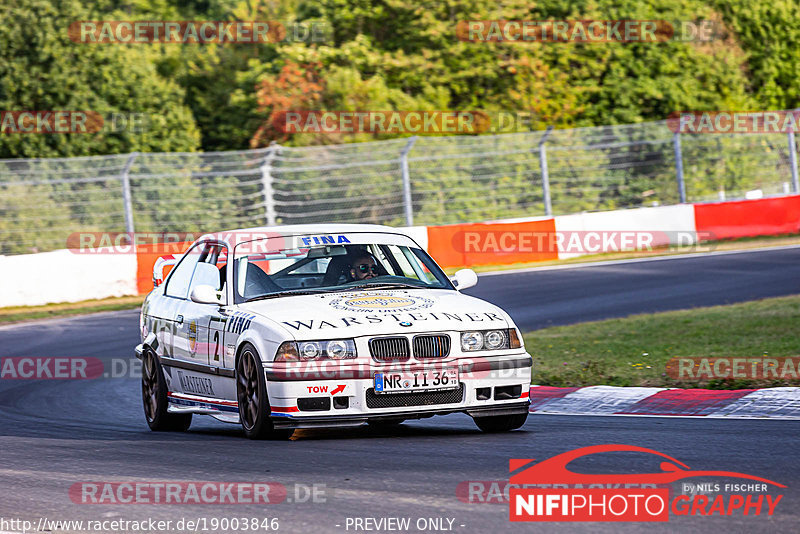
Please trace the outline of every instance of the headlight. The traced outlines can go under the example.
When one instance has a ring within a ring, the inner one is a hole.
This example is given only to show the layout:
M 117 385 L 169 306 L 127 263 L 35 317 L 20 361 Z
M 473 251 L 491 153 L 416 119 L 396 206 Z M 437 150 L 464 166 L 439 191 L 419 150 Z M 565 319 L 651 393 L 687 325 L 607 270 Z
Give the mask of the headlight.
M 499 350 L 513 348 L 520 348 L 521 344 L 516 329 L 510 329 L 461 332 L 461 341 L 462 351 L 466 352 L 486 350 Z
M 508 346 L 508 340 L 506 332 L 502 330 L 494 330 L 492 331 L 488 331 L 484 336 L 484 345 L 487 350 L 491 350 L 505 348 Z
M 461 343 L 463 351 L 472 351 L 481 350 L 483 347 L 483 336 L 481 332 L 464 332 L 461 336 Z
M 321 352 L 321 348 L 319 343 L 315 342 L 301 342 L 300 345 L 300 355 L 303 360 L 312 360 L 317 358 Z
M 351 340 L 334 340 L 327 343 L 326 352 L 328 357 L 332 359 L 346 359 L 355 357 L 355 348 L 354 344 Z M 348 341 L 350 341 L 351 346 L 348 346 Z
M 276 362 L 289 361 L 304 361 L 324 359 L 351 359 L 356 358 L 357 354 L 354 339 L 340 340 L 305 341 L 297 342 L 284 342 L 277 351 L 275 359 Z

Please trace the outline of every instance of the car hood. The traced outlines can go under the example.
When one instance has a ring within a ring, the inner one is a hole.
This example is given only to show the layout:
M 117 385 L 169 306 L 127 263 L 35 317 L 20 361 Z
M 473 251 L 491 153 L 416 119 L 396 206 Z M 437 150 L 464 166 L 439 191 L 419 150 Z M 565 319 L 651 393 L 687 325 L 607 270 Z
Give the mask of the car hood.
M 241 304 L 239 309 L 260 315 L 282 326 L 297 340 L 305 339 L 344 338 L 379 335 L 444 331 L 462 331 L 512 327 L 513 323 L 502 309 L 485 301 L 451 290 L 364 290 L 323 294 L 281 297 Z

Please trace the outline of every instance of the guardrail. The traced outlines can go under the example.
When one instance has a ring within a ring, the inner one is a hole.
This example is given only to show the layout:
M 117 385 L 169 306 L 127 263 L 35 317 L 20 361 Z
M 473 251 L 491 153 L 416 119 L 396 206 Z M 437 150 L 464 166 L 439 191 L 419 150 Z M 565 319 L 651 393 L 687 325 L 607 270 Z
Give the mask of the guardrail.
M 800 233 L 800 195 L 764 199 L 676 205 L 491 222 L 407 227 L 403 229 L 447 269 L 483 265 L 501 265 L 562 259 L 599 252 L 607 252 L 605 242 L 619 250 L 635 250 L 644 242 L 649 247 L 695 244 L 704 240 Z M 36 254 L 0 256 L 0 272 L 14 274 L 0 278 L 0 307 L 44 304 L 145 293 L 152 289 L 153 266 L 164 253 L 164 246 L 125 247 L 118 253 L 63 250 Z M 168 249 L 177 254 L 184 250 L 189 243 L 170 243 Z

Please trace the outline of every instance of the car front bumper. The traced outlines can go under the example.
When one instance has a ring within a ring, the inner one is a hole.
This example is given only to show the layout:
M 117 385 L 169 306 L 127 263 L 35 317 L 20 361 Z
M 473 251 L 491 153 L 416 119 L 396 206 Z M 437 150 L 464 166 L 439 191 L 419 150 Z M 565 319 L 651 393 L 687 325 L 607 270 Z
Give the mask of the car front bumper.
M 360 425 L 366 422 L 421 418 L 450 413 L 463 412 L 475 417 L 519 414 L 528 411 L 532 359 L 526 352 L 518 352 L 498 356 L 464 357 L 434 362 L 413 361 L 400 364 L 388 364 L 371 361 L 329 362 L 315 366 L 282 364 L 267 364 L 266 374 L 273 421 L 277 428 L 302 428 L 349 425 Z M 423 392 L 375 393 L 373 376 L 378 372 L 387 373 L 394 369 L 417 371 L 429 366 L 459 368 L 459 388 Z

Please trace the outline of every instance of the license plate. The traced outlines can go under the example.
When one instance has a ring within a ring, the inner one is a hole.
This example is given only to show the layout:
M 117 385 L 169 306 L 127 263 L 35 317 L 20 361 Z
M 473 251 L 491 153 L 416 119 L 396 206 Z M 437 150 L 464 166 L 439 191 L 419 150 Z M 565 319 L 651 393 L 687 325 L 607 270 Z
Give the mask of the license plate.
M 374 374 L 374 389 L 376 393 L 392 393 L 421 392 L 438 390 L 455 389 L 459 388 L 459 377 L 458 368 L 452 368 L 413 371 L 381 372 Z

